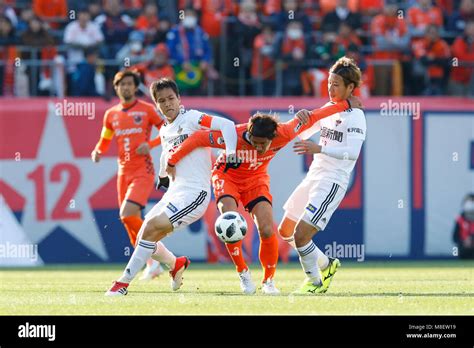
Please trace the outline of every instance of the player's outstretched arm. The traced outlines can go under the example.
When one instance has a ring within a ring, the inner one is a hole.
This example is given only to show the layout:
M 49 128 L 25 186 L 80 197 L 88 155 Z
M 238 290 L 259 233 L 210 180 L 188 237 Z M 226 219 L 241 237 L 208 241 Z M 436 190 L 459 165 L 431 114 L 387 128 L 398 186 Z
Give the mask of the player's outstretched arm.
M 225 142 L 221 131 L 196 131 L 187 139 L 180 145 L 176 148 L 174 152 L 170 152 L 168 158 L 168 165 L 172 167 L 176 165 L 179 161 L 195 149 L 199 147 L 205 147 L 220 148 L 222 149 L 226 147 Z
M 289 121 L 279 125 L 279 131 L 283 136 L 287 138 L 288 142 L 292 140 L 297 136 L 310 128 L 317 122 L 323 118 L 339 112 L 345 111 L 351 107 L 350 103 L 346 99 L 337 103 L 325 106 L 319 109 L 315 109 L 310 112 L 309 117 L 309 121 L 305 124 L 300 119 L 297 115 Z

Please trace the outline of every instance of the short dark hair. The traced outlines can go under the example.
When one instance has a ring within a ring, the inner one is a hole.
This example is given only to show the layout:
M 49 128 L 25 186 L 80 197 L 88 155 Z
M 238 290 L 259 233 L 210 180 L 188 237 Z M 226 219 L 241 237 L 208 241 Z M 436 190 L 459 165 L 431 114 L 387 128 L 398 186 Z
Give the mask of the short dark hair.
M 170 88 L 173 90 L 177 97 L 179 97 L 179 90 L 177 85 L 176 82 L 171 79 L 167 78 L 162 78 L 158 80 L 153 82 L 150 87 L 150 93 L 154 102 L 156 103 L 157 102 L 156 95 L 158 91 L 168 88 Z
M 258 112 L 252 116 L 249 121 L 247 126 L 247 130 L 251 136 L 262 137 L 267 138 L 271 140 L 276 137 L 278 125 L 278 121 L 277 117 L 269 114 L 264 114 Z
M 113 85 L 116 86 L 126 77 L 130 76 L 133 77 L 134 84 L 138 87 L 140 84 L 140 76 L 138 72 L 131 70 L 122 70 L 115 74 L 113 82 Z

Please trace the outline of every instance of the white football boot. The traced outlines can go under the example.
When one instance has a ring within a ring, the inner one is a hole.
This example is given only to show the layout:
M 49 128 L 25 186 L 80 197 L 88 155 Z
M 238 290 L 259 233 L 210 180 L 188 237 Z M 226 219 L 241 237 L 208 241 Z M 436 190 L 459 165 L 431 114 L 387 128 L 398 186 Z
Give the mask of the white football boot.
M 262 283 L 262 293 L 268 295 L 278 295 L 280 294 L 280 290 L 276 288 L 273 279 L 270 278 L 268 279 Z
M 242 290 L 245 294 L 254 294 L 256 291 L 256 287 L 251 278 L 251 275 L 249 270 L 248 269 L 239 273 L 240 281 L 240 286 Z
M 145 281 L 149 281 L 155 278 L 156 278 L 164 272 L 164 270 L 159 262 L 154 260 L 150 258 L 147 262 L 147 265 L 141 276 L 138 280 Z

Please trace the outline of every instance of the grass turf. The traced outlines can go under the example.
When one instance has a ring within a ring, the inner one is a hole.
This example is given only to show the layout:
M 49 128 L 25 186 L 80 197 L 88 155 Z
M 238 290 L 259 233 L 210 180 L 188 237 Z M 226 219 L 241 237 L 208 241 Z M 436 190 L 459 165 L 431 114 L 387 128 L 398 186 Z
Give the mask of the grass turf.
M 184 286 L 177 292 L 171 292 L 168 274 L 161 275 L 158 279 L 145 283 L 136 281 L 130 285 L 128 296 L 116 298 L 104 298 L 104 292 L 121 273 L 123 265 L 48 266 L 34 269 L 0 269 L 0 315 L 7 315 L 207 315 L 264 314 L 309 315 L 323 314 L 327 315 L 350 314 L 366 315 L 386 314 L 404 315 L 433 314 L 437 315 L 448 314 L 474 314 L 474 262 L 448 261 L 413 262 L 374 262 L 352 263 L 343 261 L 327 293 L 322 295 L 300 296 L 291 294 L 301 283 L 304 276 L 298 263 L 279 266 L 275 280 L 277 285 L 282 292 L 280 296 L 264 296 L 259 291 L 253 296 L 247 296 L 240 293 L 238 277 L 231 265 L 212 265 L 193 263 L 184 274 Z M 260 266 L 254 263 L 251 267 L 254 281 L 259 282 L 262 275 Z

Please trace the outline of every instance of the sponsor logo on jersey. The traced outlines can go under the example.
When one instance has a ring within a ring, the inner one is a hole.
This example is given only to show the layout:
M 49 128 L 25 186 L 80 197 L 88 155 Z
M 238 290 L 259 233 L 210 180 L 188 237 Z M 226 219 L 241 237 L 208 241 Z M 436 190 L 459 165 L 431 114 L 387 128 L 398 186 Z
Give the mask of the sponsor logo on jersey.
M 124 135 L 139 134 L 143 132 L 142 128 L 128 128 L 126 129 L 116 129 L 115 131 L 115 135 L 118 136 Z
M 342 142 L 343 138 L 343 133 L 336 130 L 327 128 L 328 127 L 323 127 L 321 130 L 320 136 L 327 139 L 334 140 L 340 142 Z
M 174 148 L 175 147 L 179 146 L 182 143 L 188 138 L 188 134 L 183 134 L 185 135 L 180 135 L 169 140 L 170 145 Z
M 348 128 L 348 133 L 355 133 L 364 134 L 364 132 L 361 128 L 357 128 L 353 127 L 354 128 Z
M 306 208 L 306 209 L 312 213 L 315 213 L 317 210 L 318 209 L 311 204 L 308 204 Z
M 209 140 L 211 145 L 215 144 L 213 137 L 213 134 L 211 133 L 209 133 Z
M 175 213 L 179 210 L 171 203 L 170 202 L 167 206 L 167 208 L 173 212 L 174 213 Z

